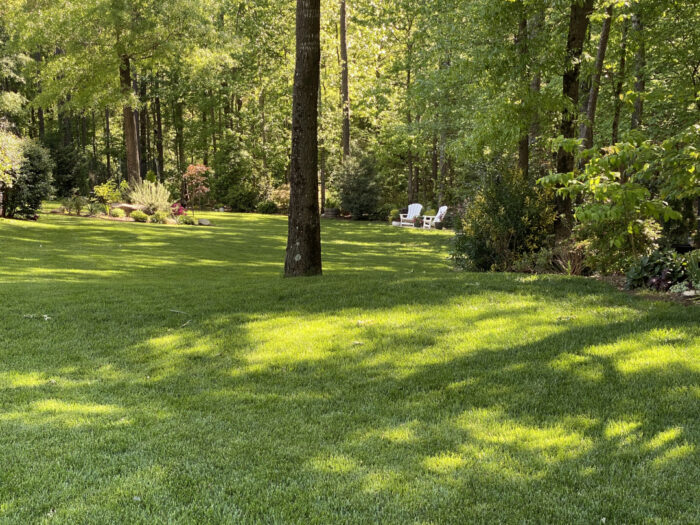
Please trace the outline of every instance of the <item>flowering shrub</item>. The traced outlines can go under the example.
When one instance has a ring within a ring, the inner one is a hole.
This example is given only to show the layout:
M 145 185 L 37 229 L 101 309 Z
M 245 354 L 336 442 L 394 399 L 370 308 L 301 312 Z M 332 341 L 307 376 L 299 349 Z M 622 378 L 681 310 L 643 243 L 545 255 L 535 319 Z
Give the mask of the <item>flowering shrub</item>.
M 185 198 L 188 203 L 192 203 L 194 212 L 194 203 L 204 197 L 209 192 L 209 188 L 207 184 L 207 178 L 206 176 L 210 170 L 207 166 L 201 165 L 189 165 L 182 178 L 184 195 Z
M 187 214 L 186 213 L 186 208 L 182 206 L 179 202 L 178 202 L 171 204 L 171 212 L 174 217 L 176 217 Z

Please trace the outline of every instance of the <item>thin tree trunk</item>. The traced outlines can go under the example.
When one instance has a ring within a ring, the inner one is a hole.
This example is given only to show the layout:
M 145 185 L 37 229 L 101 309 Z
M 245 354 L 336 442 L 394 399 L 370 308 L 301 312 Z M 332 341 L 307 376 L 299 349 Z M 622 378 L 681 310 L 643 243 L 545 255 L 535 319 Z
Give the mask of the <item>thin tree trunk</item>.
M 135 184 L 141 180 L 140 173 L 140 161 L 138 137 L 138 130 L 133 108 L 128 103 L 123 106 L 124 134 L 124 139 L 126 151 L 126 157 L 127 177 L 129 184 Z M 130 57 L 126 55 L 120 56 L 120 85 L 123 97 L 131 96 L 132 83 Z
M 614 104 L 612 128 L 612 135 L 611 140 L 613 144 L 617 143 L 619 138 L 619 126 L 622 103 L 621 97 L 624 84 L 626 64 L 626 51 L 628 24 L 628 20 L 625 20 L 622 30 L 621 41 L 620 58 L 617 76 L 617 81 L 614 90 Z
M 160 96 L 156 96 L 154 101 L 155 111 L 155 135 L 156 155 L 157 159 L 156 164 L 158 179 L 163 183 L 164 177 L 164 160 L 163 137 L 162 117 Z
M 149 122 L 148 124 L 149 116 L 146 95 L 146 83 L 142 77 L 138 85 L 138 92 L 139 98 L 143 105 L 143 111 L 137 112 L 137 121 L 139 125 L 139 141 L 140 163 L 140 173 L 142 178 L 145 178 L 148 170 L 149 156 L 148 132 Z
M 587 105 L 586 118 L 583 124 L 583 132 L 581 136 L 585 148 L 592 148 L 593 144 L 593 137 L 596 109 L 600 86 L 600 81 L 610 33 L 613 13 L 613 6 L 611 3 L 606 10 L 606 17 L 603 23 L 595 64 L 593 75 L 591 81 L 591 86 L 588 98 Z
M 43 143 L 45 136 L 45 125 L 44 112 L 43 108 L 39 107 L 37 111 L 38 124 L 39 128 L 39 138 L 42 143 Z
M 111 146 L 110 123 L 110 112 L 107 107 L 105 110 L 105 148 L 106 156 L 107 176 L 109 180 L 112 176 L 111 169 Z
M 340 0 L 340 47 L 341 69 L 341 85 L 342 107 L 343 120 L 342 123 L 342 142 L 343 160 L 350 156 L 350 112 L 349 89 L 348 57 L 347 44 L 346 2 L 346 0 Z
M 527 180 L 529 167 L 529 121 L 526 110 L 521 120 L 521 127 L 520 138 L 518 142 L 518 169 Z M 522 2 L 519 2 L 521 11 L 522 11 L 516 41 L 516 46 L 520 55 L 522 78 L 527 80 L 528 42 L 528 30 L 527 17 Z M 529 89 L 528 85 L 525 90 Z
M 174 103 L 174 114 L 175 138 L 177 154 L 177 168 L 179 173 L 184 173 L 186 162 L 184 148 L 184 132 L 183 109 L 183 103 L 179 100 Z
M 322 272 L 320 225 L 318 193 L 318 136 L 317 132 L 320 55 L 320 0 L 297 0 L 296 13 L 296 60 L 293 93 L 292 132 L 292 145 L 290 179 L 291 190 L 288 229 L 288 238 L 285 262 L 285 277 L 318 275 Z
M 632 17 L 632 27 L 636 34 L 637 46 L 637 51 L 635 55 L 635 80 L 634 89 L 636 96 L 631 121 L 631 129 L 635 129 L 642 125 L 643 111 L 643 96 L 645 89 L 645 70 L 646 66 L 645 47 L 643 27 L 643 23 L 639 14 L 635 13 Z
M 208 143 L 209 145 L 208 136 L 207 113 L 206 109 L 202 109 L 202 116 L 201 120 L 202 124 L 202 132 L 204 136 L 203 147 L 203 164 L 207 167 L 209 163 L 208 154 Z
M 584 0 L 584 2 L 573 1 L 570 10 L 569 30 L 567 40 L 567 60 L 563 77 L 563 94 L 566 102 L 563 110 L 560 131 L 564 138 L 574 138 L 576 134 L 576 116 L 579 103 L 579 92 L 580 60 L 591 13 L 593 9 L 593 0 Z M 571 201 L 568 197 L 557 197 L 555 202 L 558 214 L 555 226 L 556 238 L 561 239 L 569 237 L 573 224 L 573 213 Z M 558 173 L 572 172 L 574 166 L 574 156 L 572 152 L 567 152 L 564 148 L 560 148 L 557 154 L 556 165 Z

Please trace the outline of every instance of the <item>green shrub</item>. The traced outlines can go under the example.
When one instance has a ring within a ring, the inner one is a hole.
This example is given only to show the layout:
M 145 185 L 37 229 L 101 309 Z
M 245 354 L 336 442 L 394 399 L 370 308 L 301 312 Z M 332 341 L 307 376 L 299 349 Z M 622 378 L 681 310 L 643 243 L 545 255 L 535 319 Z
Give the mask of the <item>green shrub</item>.
M 185 225 L 196 225 L 194 217 L 188 215 L 181 215 L 178 219 L 178 224 Z
M 138 210 L 134 210 L 129 216 L 137 222 L 139 222 L 143 223 L 148 222 L 148 216 L 145 212 Z
M 76 193 L 71 196 L 71 197 L 64 199 L 64 206 L 68 209 L 69 213 L 74 213 L 79 216 L 82 212 L 82 211 L 89 203 L 87 199 Z
M 463 231 L 455 237 L 452 256 L 457 265 L 468 269 L 486 271 L 490 270 L 503 271 L 509 270 L 517 259 L 523 254 L 536 252 L 547 246 L 555 219 L 555 212 L 548 203 L 547 193 L 533 184 L 516 171 L 506 171 L 501 174 L 489 176 L 487 181 L 467 205 L 462 220 Z
M 400 219 L 400 210 L 396 208 L 391 208 L 388 220 L 391 221 L 399 221 Z
M 110 209 L 109 213 L 110 217 L 121 218 L 125 216 L 125 211 L 120 208 L 114 208 Z
M 160 224 L 166 224 L 169 217 L 169 213 L 162 211 L 157 211 L 150 217 L 150 221 L 151 223 Z
M 89 215 L 94 216 L 98 215 L 104 212 L 104 208 L 102 204 L 94 200 L 90 200 L 87 206 Z
M 393 206 L 392 204 L 383 204 L 378 209 L 373 212 L 369 213 L 370 220 L 384 221 L 388 220 L 391 214 Z
M 631 289 L 635 288 L 646 287 L 661 291 L 668 291 L 670 287 L 686 280 L 688 276 L 687 272 L 688 262 L 685 257 L 673 251 L 656 250 L 650 254 L 643 256 L 634 262 L 629 268 L 626 273 L 626 286 Z
M 381 187 L 377 179 L 377 174 L 374 160 L 367 156 L 359 158 L 355 157 L 347 159 L 344 163 L 340 165 L 334 175 L 333 179 L 338 190 L 342 208 L 351 213 L 354 219 L 360 219 L 364 216 L 376 212 L 381 192 Z
M 430 208 L 422 213 L 424 214 L 422 215 L 429 216 L 436 216 L 437 214 L 436 210 Z
M 325 201 L 325 208 L 326 210 L 331 209 L 340 209 L 341 205 L 339 201 L 335 198 L 331 196 L 332 197 L 328 197 Z
M 135 185 L 131 190 L 129 195 L 132 203 L 142 206 L 146 214 L 153 214 L 157 211 L 170 211 L 170 192 L 164 185 L 147 181 L 144 181 Z
M 691 252 L 686 255 L 687 265 L 687 271 L 689 279 L 691 283 L 695 289 L 700 289 L 700 249 Z
M 20 139 L 7 132 L 0 131 L 0 190 L 3 194 L 4 215 L 11 217 L 34 218 L 41 206 L 42 201 L 50 197 L 52 193 L 52 172 L 54 164 L 47 150 L 30 139 Z
M 268 201 L 263 201 L 257 205 L 256 210 L 258 213 L 267 214 L 275 214 L 279 212 L 279 207 L 275 202 L 271 200 L 266 200 Z
M 103 211 L 108 214 L 109 211 L 109 206 L 111 203 L 118 202 L 121 198 L 121 192 L 115 181 L 110 180 L 100 185 L 96 185 L 93 189 L 94 198 L 103 206 Z
M 278 208 L 280 213 L 287 213 L 289 208 L 290 196 L 290 189 L 289 185 L 285 185 L 270 191 L 270 200 L 276 204 Z

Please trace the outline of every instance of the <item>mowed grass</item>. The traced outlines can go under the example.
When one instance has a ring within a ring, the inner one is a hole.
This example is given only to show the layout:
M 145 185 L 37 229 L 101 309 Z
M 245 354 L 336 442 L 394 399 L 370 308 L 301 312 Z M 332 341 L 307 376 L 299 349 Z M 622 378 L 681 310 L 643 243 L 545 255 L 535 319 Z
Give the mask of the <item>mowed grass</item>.
M 208 214 L 213 228 L 167 227 L 43 215 L 38 223 L 0 221 L 0 523 L 497 523 L 700 523 L 700 309 L 637 298 L 592 280 L 561 277 L 455 273 L 446 259 L 449 233 L 400 230 L 383 225 L 324 221 L 324 277 L 288 280 L 282 277 L 287 219 L 255 215 Z

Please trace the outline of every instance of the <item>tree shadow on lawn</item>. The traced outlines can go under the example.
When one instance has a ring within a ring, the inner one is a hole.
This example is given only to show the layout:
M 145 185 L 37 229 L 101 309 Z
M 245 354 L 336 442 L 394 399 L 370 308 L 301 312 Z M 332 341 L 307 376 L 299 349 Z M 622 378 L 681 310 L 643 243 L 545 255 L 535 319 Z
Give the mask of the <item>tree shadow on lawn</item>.
M 93 371 L 78 359 L 75 371 L 65 371 L 66 363 L 41 369 L 41 386 L 25 386 L 3 410 L 5 479 L 10 495 L 9 514 L 21 507 L 36 517 L 54 508 L 67 520 L 101 515 L 144 521 L 173 511 L 197 520 L 213 519 L 211 512 L 239 513 L 240 519 L 327 522 L 346 515 L 350 521 L 439 522 L 539 520 L 573 522 L 670 520 L 693 522 L 697 516 L 698 435 L 697 388 L 700 374 L 680 353 L 697 351 L 697 332 L 680 319 L 659 319 L 654 312 L 615 322 L 565 323 L 541 338 L 536 326 L 523 329 L 521 344 L 503 334 L 458 352 L 442 346 L 449 333 L 437 323 L 427 323 L 418 336 L 388 322 L 335 329 L 337 333 L 316 335 L 293 332 L 302 316 L 276 317 L 265 310 L 233 318 L 227 315 L 138 343 L 114 356 L 106 352 L 92 352 Z M 504 333 L 532 314 L 525 307 L 470 313 L 464 330 L 477 333 L 484 324 L 498 324 Z M 667 354 L 663 362 L 629 367 L 646 343 Z M 287 351 L 276 337 L 261 338 L 268 325 L 279 322 L 290 332 Z M 329 335 L 327 348 L 305 357 L 302 346 Z M 20 445 L 24 441 L 42 444 L 40 451 Z M 347 340 L 365 332 L 362 346 Z M 135 506 L 134 495 L 149 503 Z M 49 496 L 36 502 L 38 492 Z
M 35 521 L 50 513 L 59 521 L 147 521 L 414 522 L 530 521 L 579 522 L 698 521 L 698 369 L 693 363 L 700 344 L 697 309 L 647 302 L 614 292 L 602 283 L 555 277 L 460 274 L 424 255 L 359 252 L 341 242 L 328 245 L 329 274 L 322 279 L 284 280 L 272 265 L 272 254 L 246 254 L 228 263 L 223 259 L 233 246 L 223 239 L 207 252 L 208 243 L 195 244 L 195 256 L 175 266 L 131 265 L 108 283 L 92 275 L 78 281 L 59 281 L 48 275 L 35 281 L 3 284 L 3 322 L 0 343 L 0 518 Z M 58 307 L 52 321 L 20 317 L 26 312 Z M 44 269 L 59 271 L 68 259 L 59 251 Z M 185 251 L 171 239 L 172 251 L 164 260 L 169 264 Z M 391 232 L 392 238 L 419 237 L 415 232 Z M 264 267 L 258 272 L 241 271 L 256 261 Z M 224 266 L 197 265 L 203 257 Z

